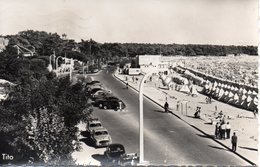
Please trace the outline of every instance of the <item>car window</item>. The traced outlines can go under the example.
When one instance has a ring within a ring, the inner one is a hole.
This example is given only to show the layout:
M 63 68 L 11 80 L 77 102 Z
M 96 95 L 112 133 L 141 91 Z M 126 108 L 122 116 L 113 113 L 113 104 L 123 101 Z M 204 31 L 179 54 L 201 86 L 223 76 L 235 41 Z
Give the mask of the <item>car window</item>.
M 96 134 L 94 135 L 98 135 L 96 136 L 101 135 L 107 135 L 109 133 L 106 131 L 99 131 L 94 133 Z
M 95 123 L 97 124 L 90 124 L 90 127 L 101 127 L 101 124 L 99 123 Z

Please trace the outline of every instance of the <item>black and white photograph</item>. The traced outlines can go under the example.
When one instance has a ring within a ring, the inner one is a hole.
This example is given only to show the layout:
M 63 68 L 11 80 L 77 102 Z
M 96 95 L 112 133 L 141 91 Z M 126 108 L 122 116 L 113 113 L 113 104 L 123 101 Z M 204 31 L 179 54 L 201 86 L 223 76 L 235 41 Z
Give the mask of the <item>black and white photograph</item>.
M 259 165 L 258 146 L 258 84 L 259 66 L 258 62 L 259 28 L 259 0 L 0 0 L 0 166 L 255 166 Z

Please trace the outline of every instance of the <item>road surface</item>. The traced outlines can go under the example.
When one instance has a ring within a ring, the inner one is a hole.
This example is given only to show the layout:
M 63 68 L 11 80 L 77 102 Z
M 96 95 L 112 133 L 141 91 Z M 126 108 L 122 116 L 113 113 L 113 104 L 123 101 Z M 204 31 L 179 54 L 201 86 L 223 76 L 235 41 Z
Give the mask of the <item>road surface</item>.
M 217 143 L 207 137 L 203 134 L 171 114 L 163 112 L 163 109 L 144 97 L 144 160 L 154 165 L 251 165 Z M 114 143 L 120 143 L 124 145 L 127 153 L 135 152 L 139 153 L 139 101 L 138 94 L 132 89 L 126 89 L 126 86 L 112 76 L 113 69 L 108 70 L 104 70 L 94 77 L 95 79 L 100 81 L 104 86 L 113 92 L 113 94 L 123 100 L 127 107 L 125 112 L 118 112 L 111 110 L 104 110 L 95 108 L 94 115 L 100 119 L 104 127 L 108 129 Z M 92 155 L 93 158 L 102 162 L 103 160 L 102 155 Z

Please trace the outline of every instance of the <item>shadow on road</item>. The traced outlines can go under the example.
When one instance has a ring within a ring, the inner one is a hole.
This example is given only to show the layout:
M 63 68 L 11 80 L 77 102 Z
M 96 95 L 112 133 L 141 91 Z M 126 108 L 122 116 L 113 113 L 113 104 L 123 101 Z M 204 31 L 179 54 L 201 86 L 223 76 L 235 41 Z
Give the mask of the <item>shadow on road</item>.
M 83 138 L 78 141 L 80 141 L 91 147 L 95 147 L 95 144 L 91 138 Z
M 200 118 L 195 118 L 194 116 L 186 115 L 186 116 L 190 118 L 198 119 Z
M 170 90 L 167 88 L 161 87 L 157 87 L 160 89 L 166 90 Z
M 239 148 L 246 149 L 254 151 L 258 151 L 258 149 L 248 147 L 238 146 Z
M 101 163 L 101 166 L 106 165 L 104 166 L 109 165 L 107 163 L 107 159 L 105 155 L 101 154 L 93 154 L 92 157 L 93 158 Z
M 156 112 L 167 113 L 162 110 L 154 110 L 154 112 Z
M 215 146 L 207 145 L 210 147 L 216 149 L 227 151 L 230 151 L 228 150 L 227 149 Z
M 196 134 L 197 136 L 205 138 L 214 139 L 215 137 L 215 135 L 206 135 Z
M 80 133 L 83 137 L 90 138 L 90 133 L 87 131 L 81 131 L 81 133 Z

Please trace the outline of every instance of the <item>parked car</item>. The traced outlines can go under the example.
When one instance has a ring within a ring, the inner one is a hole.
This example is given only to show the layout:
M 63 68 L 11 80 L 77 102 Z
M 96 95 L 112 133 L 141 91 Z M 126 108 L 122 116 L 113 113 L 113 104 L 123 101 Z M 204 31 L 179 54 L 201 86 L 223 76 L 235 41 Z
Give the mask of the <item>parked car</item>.
M 103 89 L 101 90 L 99 90 L 92 94 L 92 99 L 94 100 L 99 97 L 103 96 L 104 98 L 107 94 L 107 97 L 111 92 L 107 90 Z
M 101 91 L 97 91 L 97 92 L 93 94 L 92 99 L 92 100 L 96 101 L 94 100 L 101 99 L 105 99 L 107 97 L 111 96 L 111 93 L 104 90 L 105 91 L 99 90 Z
M 104 153 L 104 154 L 108 161 L 112 161 L 114 160 L 118 161 L 121 157 L 122 156 L 125 154 L 125 149 L 123 145 L 121 144 L 110 144 L 106 149 Z
M 112 143 L 112 139 L 107 130 L 108 129 L 102 128 L 96 128 L 98 129 L 93 129 L 93 132 L 91 133 L 91 137 L 93 141 L 94 142 L 96 147 L 103 147 L 107 146 Z
M 86 126 L 86 130 L 90 133 L 94 133 L 93 132 L 95 129 L 102 128 L 102 126 L 101 122 L 97 119 L 93 119 L 93 120 L 88 121 Z
M 124 101 L 118 100 L 112 100 L 102 99 L 104 100 L 99 100 L 98 103 L 98 107 L 101 109 L 106 109 L 104 110 L 108 109 L 112 109 L 116 110 L 121 109 L 123 109 L 127 106 L 122 102 Z
M 95 102 L 98 102 L 100 100 L 115 100 L 120 101 L 117 97 L 113 96 L 111 93 L 106 93 L 108 94 L 103 94 L 99 96 L 98 95 L 95 99 Z
M 94 89 L 90 89 L 89 92 L 91 95 L 91 96 L 98 91 L 103 90 L 102 88 L 92 88 Z
M 95 80 L 87 83 L 85 84 L 87 85 L 100 84 L 101 84 L 100 81 Z
M 104 153 L 104 155 L 106 158 L 108 162 L 112 162 L 113 163 L 111 165 L 115 164 L 116 165 L 124 165 L 122 166 L 129 165 L 137 165 L 138 160 L 139 162 L 139 158 L 137 154 L 138 153 L 134 153 L 126 154 L 126 152 L 124 146 L 121 144 L 110 144 L 106 149 Z

